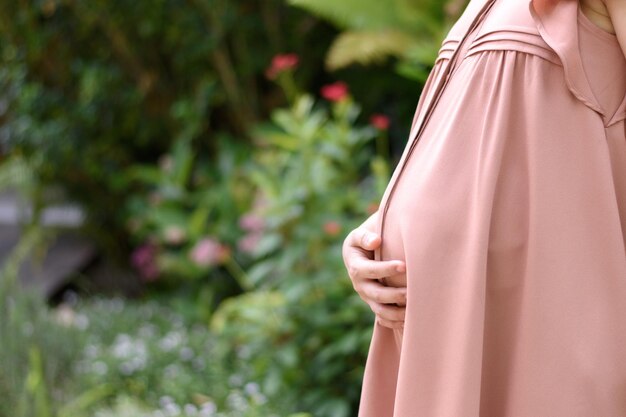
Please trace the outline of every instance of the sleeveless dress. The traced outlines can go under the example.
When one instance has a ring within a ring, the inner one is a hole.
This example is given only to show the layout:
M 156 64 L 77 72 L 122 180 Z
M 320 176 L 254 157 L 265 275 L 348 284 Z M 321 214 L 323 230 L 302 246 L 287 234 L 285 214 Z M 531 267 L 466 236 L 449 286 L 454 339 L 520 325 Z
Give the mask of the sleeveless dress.
M 407 273 L 384 278 L 385 284 L 408 287 L 404 329 L 393 330 L 375 323 L 364 374 L 358 417 L 626 417 L 626 60 L 616 37 L 598 27 L 583 14 L 577 0 L 471 0 L 445 39 L 418 102 L 408 142 L 380 203 L 378 228 L 383 244 L 375 253 L 375 260 L 404 259 Z

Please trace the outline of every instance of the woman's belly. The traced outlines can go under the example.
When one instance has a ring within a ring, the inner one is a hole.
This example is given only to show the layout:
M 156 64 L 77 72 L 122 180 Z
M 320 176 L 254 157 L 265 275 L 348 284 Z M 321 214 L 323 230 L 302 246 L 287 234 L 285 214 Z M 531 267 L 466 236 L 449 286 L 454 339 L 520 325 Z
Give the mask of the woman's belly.
M 406 263 L 406 261 L 402 233 L 400 223 L 400 218 L 393 208 L 395 208 L 395 204 L 389 206 L 385 220 L 384 235 L 382 236 L 383 242 L 381 255 L 383 260 L 400 260 Z M 406 271 L 389 277 L 385 277 L 385 281 L 387 285 L 397 287 L 406 287 L 407 281 Z

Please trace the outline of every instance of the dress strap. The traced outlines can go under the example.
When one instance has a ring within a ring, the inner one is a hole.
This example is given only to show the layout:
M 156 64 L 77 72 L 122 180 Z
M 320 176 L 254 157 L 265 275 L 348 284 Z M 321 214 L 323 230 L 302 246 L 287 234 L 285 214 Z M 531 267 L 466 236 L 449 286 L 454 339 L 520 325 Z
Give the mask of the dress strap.
M 383 235 L 385 216 L 389 206 L 389 199 L 397 183 L 399 177 L 406 165 L 406 163 L 421 135 L 454 70 L 458 67 L 460 51 L 464 50 L 463 47 L 472 33 L 474 37 L 478 32 L 476 29 L 481 25 L 493 5 L 498 0 L 487 0 L 474 16 L 470 24 L 449 60 L 444 66 L 442 75 L 438 79 L 437 84 L 432 86 L 434 90 L 433 95 L 429 94 L 430 99 L 424 106 L 421 112 L 423 116 L 418 118 L 413 128 L 410 133 L 407 148 L 403 154 L 394 172 L 385 192 L 381 200 L 382 207 L 382 211 L 379 216 L 379 225 L 378 230 L 381 236 Z M 382 260 L 382 248 L 384 244 L 381 239 L 381 244 L 374 252 L 374 256 L 375 260 Z M 386 281 L 383 277 L 381 280 L 386 286 Z M 427 93 L 422 90 L 422 94 Z

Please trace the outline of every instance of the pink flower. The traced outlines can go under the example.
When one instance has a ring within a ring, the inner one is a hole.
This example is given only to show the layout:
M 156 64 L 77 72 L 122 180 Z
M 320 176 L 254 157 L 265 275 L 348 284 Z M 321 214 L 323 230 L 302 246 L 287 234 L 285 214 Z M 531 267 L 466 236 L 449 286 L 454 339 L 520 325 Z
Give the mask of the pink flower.
M 323 228 L 324 232 L 328 235 L 330 236 L 334 236 L 340 233 L 341 229 L 341 225 L 336 221 L 328 221 L 324 223 Z
M 249 212 L 240 217 L 239 222 L 239 226 L 243 229 L 249 231 L 259 231 L 263 229 L 265 224 L 264 219 L 260 216 L 254 213 Z
M 270 79 L 275 79 L 279 73 L 295 68 L 299 62 L 299 58 L 297 54 L 291 53 L 286 54 L 279 54 L 273 57 L 270 67 L 266 69 L 265 76 Z
M 140 267 L 148 262 L 153 258 L 154 252 L 154 248 L 152 245 L 146 244 L 136 248 L 131 255 L 131 260 L 132 264 L 136 267 Z
M 370 118 L 370 123 L 375 127 L 380 130 L 386 130 L 389 128 L 390 122 L 389 118 L 386 115 L 382 114 L 373 114 Z
M 150 243 L 147 243 L 136 248 L 131 255 L 131 263 L 139 272 L 142 278 L 147 281 L 153 281 L 158 277 L 159 273 L 156 263 L 157 247 Z
M 230 250 L 215 239 L 210 237 L 202 239 L 195 244 L 190 253 L 190 258 L 196 265 L 206 267 L 215 265 L 224 261 L 230 255 Z
M 158 277 L 159 276 L 159 272 L 155 264 L 148 264 L 141 269 L 141 273 L 144 279 L 149 282 L 151 281 L 155 281 Z
M 243 236 L 238 242 L 238 249 L 245 253 L 252 254 L 256 249 L 259 243 L 261 238 L 261 234 L 256 232 L 252 232 L 254 233 L 249 233 Z
M 348 95 L 348 88 L 347 84 L 341 81 L 339 81 L 334 83 L 326 85 L 321 88 L 321 96 L 330 101 L 340 101 L 345 99 Z
M 167 226 L 164 232 L 164 236 L 166 243 L 174 245 L 181 244 L 185 240 L 186 236 L 185 231 L 181 227 L 177 226 Z

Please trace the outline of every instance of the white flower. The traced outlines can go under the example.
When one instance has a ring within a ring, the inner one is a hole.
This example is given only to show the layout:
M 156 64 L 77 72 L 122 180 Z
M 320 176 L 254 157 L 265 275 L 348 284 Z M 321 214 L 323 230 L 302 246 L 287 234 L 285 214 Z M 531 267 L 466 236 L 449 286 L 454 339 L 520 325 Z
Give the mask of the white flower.
M 84 353 L 87 358 L 94 358 L 99 355 L 100 351 L 99 347 L 98 346 L 93 344 L 90 344 L 85 347 L 84 352 Z
M 239 347 L 236 352 L 238 357 L 241 359 L 245 360 L 250 358 L 252 353 L 252 351 L 250 347 L 246 345 L 242 345 L 244 346 Z
M 194 355 L 194 353 L 192 349 L 188 347 L 185 346 L 180 350 L 179 355 L 180 359 L 184 361 L 188 361 L 193 359 Z
M 241 376 L 241 375 L 235 373 L 235 374 L 230 375 L 229 380 L 229 384 L 232 386 L 241 386 L 243 383 L 243 379 Z
M 144 338 L 148 338 L 153 337 L 156 333 L 156 326 L 150 323 L 143 325 L 139 328 L 138 333 L 140 337 Z
M 92 364 L 91 368 L 93 372 L 99 375 L 103 375 L 107 373 L 108 369 L 108 367 L 105 362 L 99 361 L 97 361 Z
M 198 410 L 196 406 L 188 403 L 184 407 L 184 411 L 186 415 L 190 416 L 194 416 L 198 415 Z
M 252 396 L 252 395 L 260 393 L 260 389 L 258 384 L 254 382 L 249 382 L 244 385 L 244 390 L 248 395 Z
M 147 349 L 145 343 L 141 340 L 133 340 L 129 335 L 125 334 L 120 334 L 115 338 L 114 344 L 112 348 L 112 352 L 114 356 L 121 359 L 125 359 L 135 357 L 145 358 L 147 355 Z
M 205 362 L 203 358 L 199 357 L 197 357 L 192 360 L 192 362 L 193 368 L 196 370 L 203 370 L 205 366 Z
M 201 417 L 210 417 L 214 416 L 217 411 L 217 407 L 214 402 L 210 401 L 207 401 L 201 405 L 200 414 Z
M 180 367 L 176 364 L 171 364 L 167 366 L 163 370 L 165 377 L 169 378 L 174 377 L 180 372 Z
M 87 316 L 83 314 L 76 314 L 74 322 L 75 326 L 80 330 L 86 330 L 89 324 L 89 320 Z
M 172 397 L 171 397 L 167 395 L 160 397 L 159 402 L 160 406 L 164 408 L 167 405 L 174 402 Z
M 183 336 L 181 332 L 175 331 L 170 331 L 159 343 L 159 347 L 164 351 L 170 351 L 174 349 L 180 345 L 183 341 Z
M 176 416 L 180 415 L 181 411 L 181 410 L 180 406 L 175 403 L 172 402 L 165 405 L 164 410 L 167 416 Z
M 245 398 L 240 391 L 236 390 L 230 392 L 227 397 L 227 402 L 230 407 L 234 410 L 238 410 L 239 411 L 243 410 L 247 408 L 248 404 Z

